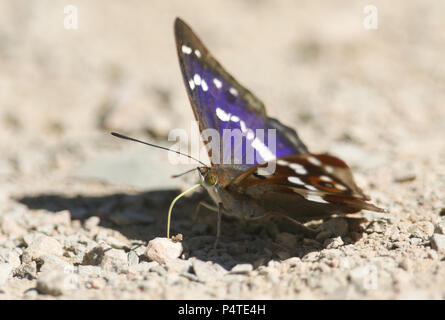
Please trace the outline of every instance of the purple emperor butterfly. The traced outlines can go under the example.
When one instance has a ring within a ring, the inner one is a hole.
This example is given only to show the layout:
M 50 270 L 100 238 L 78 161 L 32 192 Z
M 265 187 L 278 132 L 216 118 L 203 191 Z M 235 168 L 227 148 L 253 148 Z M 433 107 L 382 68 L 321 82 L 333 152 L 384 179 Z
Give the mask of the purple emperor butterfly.
M 358 212 L 363 209 L 381 212 L 386 211 L 368 202 L 368 198 L 355 183 L 349 167 L 341 160 L 329 154 L 314 154 L 310 153 L 295 131 L 267 115 L 263 103 L 224 69 L 185 22 L 177 18 L 174 26 L 176 43 L 180 66 L 188 96 L 211 160 L 211 167 L 189 155 L 114 133 L 113 135 L 181 154 L 200 162 L 203 166 L 197 168 L 200 176 L 202 186 L 207 190 L 215 205 L 203 204 L 208 208 L 218 212 L 217 242 L 220 234 L 221 214 L 233 216 L 246 220 L 257 219 L 273 215 L 281 215 L 299 224 L 310 220 L 326 218 L 334 214 L 346 214 Z M 216 150 L 205 132 L 210 129 L 223 139 Z M 167 229 L 168 238 L 171 210 L 174 204 L 184 193 L 197 187 L 196 185 L 175 198 L 170 207 Z M 238 139 L 226 138 L 226 131 L 239 133 Z M 258 133 L 271 132 L 275 133 L 273 137 Z
M 234 145 L 231 139 L 223 139 L 215 160 L 214 151 L 208 148 L 212 166 L 198 168 L 202 183 L 215 203 L 215 209 L 221 214 L 236 216 L 245 219 L 255 219 L 271 214 L 283 215 L 300 222 L 327 217 L 334 214 L 345 214 L 357 212 L 363 209 L 381 212 L 385 211 L 368 202 L 369 198 L 357 187 L 349 168 L 342 160 L 327 154 L 311 154 L 294 130 L 267 116 L 264 105 L 257 97 L 244 87 L 224 69 L 185 22 L 178 17 L 175 22 L 175 37 L 180 66 L 188 96 L 201 133 L 207 129 L 215 129 L 222 137 L 227 129 L 234 130 L 238 129 L 242 134 L 241 145 Z M 275 150 L 268 147 L 273 144 L 267 138 L 256 134 L 256 129 L 275 130 Z M 261 169 L 268 166 L 270 161 L 274 161 L 275 171 L 271 174 L 261 174 Z M 247 162 L 247 152 L 253 148 L 256 152 L 253 161 Z M 230 151 L 241 150 L 237 155 Z M 231 161 L 226 162 L 228 153 Z

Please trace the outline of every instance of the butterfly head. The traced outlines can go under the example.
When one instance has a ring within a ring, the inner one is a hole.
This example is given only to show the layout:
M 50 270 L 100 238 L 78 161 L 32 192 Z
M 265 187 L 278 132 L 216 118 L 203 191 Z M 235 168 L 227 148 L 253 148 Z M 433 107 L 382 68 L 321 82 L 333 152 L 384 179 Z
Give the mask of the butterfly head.
M 222 203 L 222 201 L 220 193 L 220 180 L 216 170 L 209 167 L 197 167 L 198 171 L 200 175 L 201 183 L 201 184 L 206 190 L 209 194 L 210 196 L 216 204 Z
M 200 175 L 201 180 L 201 184 L 206 188 L 210 188 L 215 186 L 218 182 L 218 177 L 216 173 L 211 168 L 207 167 L 197 167 L 198 171 Z

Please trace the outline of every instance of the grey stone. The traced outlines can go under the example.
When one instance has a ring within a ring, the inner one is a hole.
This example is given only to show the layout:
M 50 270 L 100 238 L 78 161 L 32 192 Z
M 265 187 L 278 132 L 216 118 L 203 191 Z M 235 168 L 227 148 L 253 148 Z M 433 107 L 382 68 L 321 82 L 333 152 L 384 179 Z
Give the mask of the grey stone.
M 154 261 L 149 262 L 144 261 L 132 266 L 130 266 L 129 271 L 133 273 L 137 273 L 146 274 L 150 272 L 151 268 L 157 265 L 159 265 L 160 264 Z
M 59 296 L 63 294 L 67 293 L 78 288 L 78 276 L 73 273 L 58 270 L 54 271 L 49 271 L 40 273 L 37 282 L 37 290 L 42 294 L 47 294 L 55 296 Z
M 373 222 L 372 220 L 366 228 L 366 233 L 371 234 L 369 233 L 374 233 L 374 232 L 379 234 L 385 232 L 387 228 L 387 221 L 383 220 L 374 220 Z
M 38 295 L 39 293 L 36 288 L 32 288 L 24 292 L 24 297 L 27 299 L 35 299 Z
M 79 265 L 78 268 L 78 272 L 79 276 L 96 277 L 98 277 L 102 275 L 103 273 L 102 268 L 98 266 L 86 265 Z
M 61 245 L 55 238 L 44 235 L 40 235 L 31 241 L 26 249 L 23 254 L 25 256 L 25 260 L 40 260 L 41 256 L 51 254 L 51 255 L 62 256 L 64 251 Z
M 14 268 L 20 266 L 21 262 L 19 253 L 18 252 L 9 250 L 11 249 L 6 249 L 1 250 L 0 248 L 0 263 L 4 263 L 3 262 L 11 264 L 13 267 Z
M 103 257 L 99 265 L 106 271 L 108 271 L 120 273 L 124 273 L 128 272 L 128 260 L 127 255 L 124 250 L 120 250 L 112 248 L 104 251 Z
M 192 264 L 190 261 L 186 260 L 178 259 L 173 259 L 175 260 L 170 260 L 166 262 L 165 266 L 170 273 L 170 271 L 178 273 L 187 272 L 191 268 Z
M 250 264 L 238 264 L 234 266 L 230 271 L 231 274 L 248 274 L 253 270 L 253 266 Z
M 283 261 L 283 263 L 287 265 L 292 268 L 293 267 L 295 267 L 301 264 L 302 262 L 300 258 L 298 257 L 292 257 Z
M 420 221 L 410 226 L 408 229 L 412 236 L 418 238 L 425 240 L 427 240 L 433 235 L 434 231 L 434 226 L 431 222 L 425 221 Z
M 180 275 L 192 281 L 199 282 L 199 278 L 195 275 L 189 272 L 184 272 L 180 273 Z
M 100 218 L 96 216 L 92 216 L 85 220 L 85 221 L 83 225 L 86 230 L 91 231 L 95 229 L 99 224 L 100 222 Z
M 339 237 L 328 239 L 325 240 L 323 246 L 328 249 L 333 249 L 338 248 L 344 245 L 344 243 L 341 237 L 339 235 Z
M 364 266 L 356 267 L 349 272 L 349 279 L 351 283 L 355 285 L 356 289 L 361 292 L 365 292 L 369 290 L 374 290 L 378 288 L 378 271 L 376 265 L 366 265 Z
M 445 235 L 439 234 L 434 234 L 431 239 L 431 245 L 433 249 L 440 253 L 445 254 Z
M 150 268 L 150 272 L 154 272 L 158 274 L 158 275 L 162 277 L 167 275 L 167 272 L 164 267 L 158 264 L 159 265 L 154 265 L 154 266 Z
M 20 278 L 35 279 L 37 274 L 37 265 L 35 261 L 32 261 L 25 263 L 20 266 L 14 270 L 14 276 Z
M 197 259 L 195 259 L 192 263 L 193 270 L 198 279 L 203 282 L 211 281 L 215 279 L 216 277 L 215 273 L 215 269 L 209 264 L 201 260 Z
M 67 268 L 72 267 L 72 264 L 70 263 L 65 259 L 61 257 L 55 255 L 49 254 L 45 254 L 40 257 L 40 258 L 43 263 L 43 264 L 40 269 L 40 272 L 42 272 L 54 270 L 58 269 L 63 270 Z
M 11 264 L 7 263 L 3 263 L 1 264 L 0 265 L 0 288 L 4 286 L 11 275 L 12 275 L 13 267 Z
M 66 210 L 61 210 L 63 211 L 56 212 L 52 214 L 51 219 L 52 223 L 57 226 L 63 225 L 65 226 L 69 226 L 71 223 L 71 215 L 70 211 Z
M 107 244 L 116 249 L 121 249 L 128 248 L 128 244 L 120 240 L 115 238 L 116 237 L 107 237 L 105 241 Z
M 435 233 L 436 233 L 440 234 L 445 235 L 445 221 L 441 220 L 443 221 L 441 221 L 435 225 Z
M 2 230 L 4 234 L 14 237 L 20 237 L 26 234 L 26 229 L 17 223 L 13 218 L 6 216 L 5 216 L 0 219 L 0 230 Z
M 128 262 L 129 266 L 137 265 L 139 262 L 139 257 L 136 253 L 135 251 L 130 251 L 127 256 L 128 258 Z

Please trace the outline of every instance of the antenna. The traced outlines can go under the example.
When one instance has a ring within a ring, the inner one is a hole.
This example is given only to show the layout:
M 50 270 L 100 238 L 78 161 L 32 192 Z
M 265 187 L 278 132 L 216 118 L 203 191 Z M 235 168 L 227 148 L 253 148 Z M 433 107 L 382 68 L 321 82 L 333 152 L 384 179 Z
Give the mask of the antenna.
M 179 174 L 173 175 L 172 174 L 172 178 L 177 178 L 187 174 L 194 171 L 195 170 L 199 169 L 200 168 L 199 167 L 191 169 Z
M 111 136 L 112 135 L 119 138 L 128 140 L 136 142 L 147 145 L 153 147 L 173 152 L 180 155 L 185 156 L 201 164 L 205 167 L 208 168 L 208 167 L 206 164 L 199 160 L 187 154 L 165 147 L 153 144 L 146 142 L 133 138 L 114 132 L 111 132 Z

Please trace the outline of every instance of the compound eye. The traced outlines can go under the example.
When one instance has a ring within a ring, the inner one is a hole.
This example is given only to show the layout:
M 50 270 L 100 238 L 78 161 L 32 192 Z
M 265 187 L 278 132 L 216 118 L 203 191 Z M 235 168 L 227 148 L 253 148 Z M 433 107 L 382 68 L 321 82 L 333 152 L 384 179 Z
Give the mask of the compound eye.
M 208 173 L 205 178 L 204 180 L 205 180 L 206 185 L 211 186 L 215 185 L 217 181 L 217 177 L 216 175 L 212 173 Z

